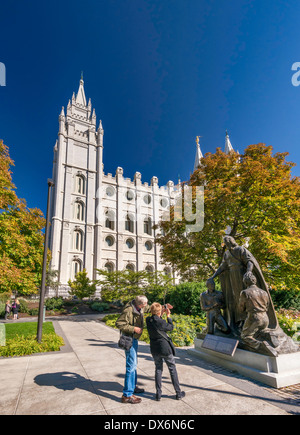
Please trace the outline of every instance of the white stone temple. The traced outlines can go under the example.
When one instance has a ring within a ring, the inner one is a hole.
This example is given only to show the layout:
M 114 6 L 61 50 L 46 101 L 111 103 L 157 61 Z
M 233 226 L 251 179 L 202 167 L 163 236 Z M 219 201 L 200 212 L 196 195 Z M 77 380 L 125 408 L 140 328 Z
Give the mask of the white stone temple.
M 52 190 L 50 212 L 51 221 L 49 245 L 52 255 L 50 269 L 59 271 L 58 280 L 61 284 L 59 294 L 66 297 L 68 290 L 68 279 L 74 279 L 77 272 L 86 269 L 90 279 L 97 279 L 97 269 L 118 270 L 130 269 L 135 270 L 162 271 L 172 275 L 171 267 L 161 262 L 159 246 L 155 244 L 156 231 L 152 227 L 162 219 L 169 219 L 169 206 L 174 200 L 178 187 L 170 180 L 166 186 L 159 187 L 157 177 L 152 177 L 150 184 L 143 182 L 140 172 L 136 172 L 133 180 L 124 177 L 122 168 L 118 167 L 115 175 L 104 172 L 103 155 L 103 142 L 104 132 L 101 120 L 96 128 L 96 115 L 90 100 L 86 101 L 83 78 L 81 78 L 77 95 L 73 94 L 66 111 L 62 108 L 59 118 L 59 128 L 58 137 L 54 149 L 53 177 L 54 186 Z M 198 137 L 194 170 L 199 166 L 202 156 Z M 226 153 L 232 149 L 228 135 L 226 132 Z

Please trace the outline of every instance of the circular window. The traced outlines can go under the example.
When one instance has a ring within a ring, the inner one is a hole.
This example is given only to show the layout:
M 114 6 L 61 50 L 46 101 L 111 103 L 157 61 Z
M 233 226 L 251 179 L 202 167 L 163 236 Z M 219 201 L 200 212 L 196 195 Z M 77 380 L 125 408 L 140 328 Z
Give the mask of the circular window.
M 126 243 L 128 249 L 132 249 L 134 245 L 134 241 L 132 239 L 128 239 L 127 238 Z
M 114 240 L 112 236 L 107 236 L 105 239 L 105 241 L 108 247 L 110 247 L 114 244 Z
M 145 246 L 148 251 L 152 250 L 153 245 L 151 241 L 147 241 L 145 244 Z
M 114 187 L 110 186 L 109 185 L 106 189 L 106 194 L 109 198 L 110 197 L 114 196 L 115 192 L 115 191 Z
M 144 199 L 145 204 L 150 204 L 151 202 L 151 197 L 148 193 L 148 195 L 145 195 L 143 199 Z
M 126 193 L 126 196 L 127 200 L 131 201 L 132 200 L 134 199 L 134 192 L 132 190 L 128 190 Z
M 161 206 L 164 208 L 168 206 L 169 202 L 167 198 L 162 198 L 160 202 Z

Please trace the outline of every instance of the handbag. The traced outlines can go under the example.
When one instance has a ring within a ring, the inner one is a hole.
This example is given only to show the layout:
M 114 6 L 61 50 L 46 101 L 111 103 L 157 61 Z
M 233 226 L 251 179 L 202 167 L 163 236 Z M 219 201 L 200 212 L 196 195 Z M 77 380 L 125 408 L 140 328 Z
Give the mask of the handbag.
M 126 351 L 129 351 L 132 346 L 133 342 L 133 338 L 132 336 L 128 336 L 121 333 L 121 330 L 120 333 L 120 338 L 118 342 L 118 347 Z

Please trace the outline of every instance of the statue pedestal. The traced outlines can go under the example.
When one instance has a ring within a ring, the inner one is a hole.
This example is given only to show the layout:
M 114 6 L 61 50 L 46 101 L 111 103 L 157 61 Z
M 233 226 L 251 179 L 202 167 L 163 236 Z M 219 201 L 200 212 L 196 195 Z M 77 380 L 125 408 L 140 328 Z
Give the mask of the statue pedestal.
M 232 356 L 202 347 L 203 339 L 196 338 L 194 342 L 195 349 L 188 349 L 188 353 L 192 355 L 239 373 L 245 376 L 259 381 L 275 388 L 280 388 L 300 383 L 300 352 L 286 354 L 282 354 L 276 357 L 268 356 L 244 350 L 237 348 Z

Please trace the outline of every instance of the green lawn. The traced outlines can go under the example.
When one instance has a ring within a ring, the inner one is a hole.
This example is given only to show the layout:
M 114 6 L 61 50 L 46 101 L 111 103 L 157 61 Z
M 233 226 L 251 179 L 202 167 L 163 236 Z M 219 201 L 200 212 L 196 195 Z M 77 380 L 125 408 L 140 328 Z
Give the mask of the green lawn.
M 30 355 L 34 353 L 40 353 L 54 351 L 59 351 L 60 347 L 64 345 L 63 339 L 56 334 L 52 322 L 45 322 L 43 325 L 42 343 L 38 343 L 36 339 L 37 331 L 37 322 L 25 322 L 23 323 L 9 323 L 5 324 L 6 340 L 6 346 L 0 346 L 0 356 L 7 357 Z
M 23 323 L 7 323 L 5 324 L 6 334 L 6 339 L 12 339 L 17 335 L 21 335 L 25 337 L 32 335 L 36 335 L 37 333 L 37 322 L 25 322 Z M 54 333 L 55 333 L 55 331 L 52 322 L 46 322 L 44 323 L 43 324 L 43 334 Z

